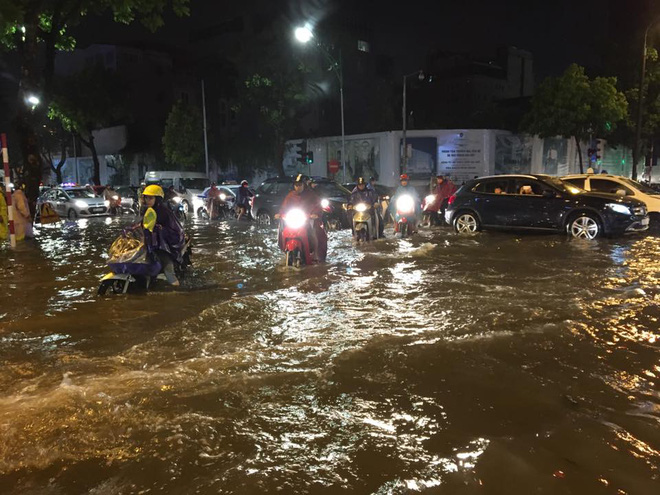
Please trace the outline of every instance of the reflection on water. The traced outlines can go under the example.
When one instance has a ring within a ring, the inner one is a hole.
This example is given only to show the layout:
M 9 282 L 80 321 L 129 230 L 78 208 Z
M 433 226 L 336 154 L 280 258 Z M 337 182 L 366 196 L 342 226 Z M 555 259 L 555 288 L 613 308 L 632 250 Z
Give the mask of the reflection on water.
M 660 418 L 659 359 L 660 238 L 641 236 L 595 242 L 572 242 L 560 237 L 486 234 L 460 238 L 445 230 L 422 231 L 417 238 L 400 240 L 390 237 L 367 246 L 353 246 L 349 231 L 331 233 L 328 264 L 296 270 L 283 268 L 274 231 L 247 224 L 190 222 L 195 244 L 194 268 L 179 291 L 163 287 L 146 294 L 97 298 L 95 293 L 111 240 L 126 226 L 126 219 L 92 219 L 41 228 L 36 242 L 0 251 L 0 389 L 0 485 L 14 493 L 422 493 L 657 493 L 660 489 L 657 425 Z

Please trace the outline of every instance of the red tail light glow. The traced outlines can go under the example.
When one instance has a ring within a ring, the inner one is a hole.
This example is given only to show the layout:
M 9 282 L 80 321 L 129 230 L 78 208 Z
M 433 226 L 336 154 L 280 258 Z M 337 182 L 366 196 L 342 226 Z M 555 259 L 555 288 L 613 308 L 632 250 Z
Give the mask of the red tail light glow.
M 452 195 L 448 198 L 448 205 L 450 205 L 455 201 L 456 197 L 456 195 L 454 194 Z

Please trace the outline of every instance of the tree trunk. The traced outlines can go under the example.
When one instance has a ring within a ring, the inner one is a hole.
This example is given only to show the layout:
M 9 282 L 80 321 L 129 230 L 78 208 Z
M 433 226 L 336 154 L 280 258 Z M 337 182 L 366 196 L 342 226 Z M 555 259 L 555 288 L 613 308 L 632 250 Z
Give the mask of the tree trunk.
M 53 166 L 51 160 L 51 169 L 55 172 L 56 176 L 57 184 L 63 183 L 62 173 L 61 171 L 66 161 L 67 156 L 66 147 L 66 143 L 62 141 L 61 146 L 61 152 L 60 159 L 57 165 Z
M 94 174 L 92 180 L 97 185 L 101 185 L 100 176 L 100 164 L 96 148 L 95 146 L 94 137 L 90 129 L 89 134 L 90 137 L 88 141 L 80 137 L 81 141 L 89 148 L 92 153 L 92 155 L 94 166 Z
M 577 148 L 579 160 L 580 175 L 584 173 L 583 164 L 583 159 L 582 155 L 580 142 L 579 138 L 575 135 L 575 140 Z

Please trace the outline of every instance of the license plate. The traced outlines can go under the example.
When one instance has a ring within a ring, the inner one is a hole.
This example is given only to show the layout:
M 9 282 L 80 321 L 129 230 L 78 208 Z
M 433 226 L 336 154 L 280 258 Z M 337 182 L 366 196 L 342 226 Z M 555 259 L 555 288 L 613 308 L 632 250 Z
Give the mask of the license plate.
M 99 207 L 95 208 L 90 208 L 90 212 L 93 213 L 102 213 L 104 210 L 104 208 L 100 208 Z
M 650 220 L 649 217 L 645 217 L 645 218 L 641 220 L 641 224 L 642 226 L 646 226 L 649 225 Z

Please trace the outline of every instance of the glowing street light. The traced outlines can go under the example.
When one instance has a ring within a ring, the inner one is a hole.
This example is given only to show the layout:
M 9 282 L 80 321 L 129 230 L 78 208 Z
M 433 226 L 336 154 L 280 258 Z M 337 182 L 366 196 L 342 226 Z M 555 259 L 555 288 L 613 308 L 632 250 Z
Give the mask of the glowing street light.
M 40 100 L 36 95 L 32 94 L 26 97 L 26 102 L 35 107 L 40 104 Z
M 304 27 L 300 27 L 296 28 L 294 34 L 297 40 L 302 43 L 306 43 L 312 39 L 313 35 L 313 34 L 309 27 L 305 26 Z
M 341 160 L 342 166 L 343 182 L 347 182 L 346 174 L 345 153 L 345 133 L 344 110 L 343 81 L 343 71 L 341 53 L 340 51 L 339 61 L 335 60 L 329 51 L 320 41 L 316 40 L 316 46 L 324 55 L 330 63 L 330 69 L 334 71 L 339 83 L 340 95 L 341 125 Z M 296 28 L 294 32 L 295 37 L 300 43 L 306 44 L 314 38 L 312 30 L 307 23 L 305 26 Z

